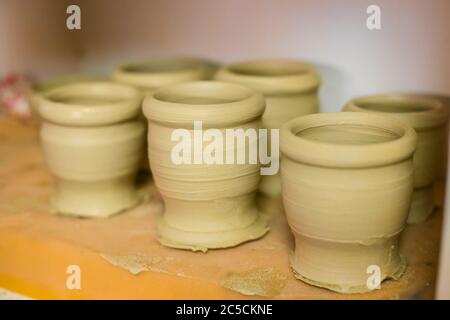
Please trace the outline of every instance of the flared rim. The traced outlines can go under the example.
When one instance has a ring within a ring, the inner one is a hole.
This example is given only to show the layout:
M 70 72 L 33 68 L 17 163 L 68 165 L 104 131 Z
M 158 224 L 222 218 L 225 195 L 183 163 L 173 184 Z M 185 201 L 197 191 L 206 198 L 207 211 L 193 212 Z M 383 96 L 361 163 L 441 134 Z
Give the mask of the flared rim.
M 191 58 L 168 58 L 164 59 L 155 59 L 121 65 L 113 72 L 113 77 L 116 81 L 128 84 L 146 90 L 155 90 L 163 86 L 174 84 L 179 82 L 201 80 L 205 79 L 208 72 L 208 68 L 213 68 L 213 63 L 199 59 Z
M 144 99 L 143 108 L 145 116 L 152 121 L 163 123 L 168 126 L 178 127 L 176 126 L 192 127 L 195 121 L 201 121 L 205 127 L 221 127 L 234 125 L 247 122 L 262 116 L 265 108 L 265 101 L 261 94 L 243 86 L 235 84 L 216 81 L 193 81 L 164 87 L 149 95 Z
M 395 93 L 391 94 L 374 95 L 361 97 L 350 100 L 342 111 L 352 111 L 385 114 L 399 119 L 411 125 L 414 129 L 418 130 L 435 127 L 445 124 L 448 120 L 448 111 L 441 101 L 435 98 L 425 96 L 416 94 L 400 94 Z
M 142 94 L 136 89 L 130 86 L 106 81 L 91 81 L 62 85 L 56 88 L 46 91 L 37 97 L 39 112 L 42 118 L 48 121 L 66 125 L 78 125 L 82 126 L 101 125 L 120 122 L 135 117 L 140 114 L 140 107 L 142 99 Z
M 257 60 L 238 63 L 221 68 L 216 75 L 216 79 L 223 81 L 227 81 L 242 84 L 266 95 L 273 95 L 292 94 L 311 91 L 317 89 L 320 83 L 320 79 L 319 75 L 312 65 L 300 61 L 284 59 L 273 59 L 269 60 Z
M 316 166 L 352 168 L 377 167 L 399 162 L 412 157 L 417 145 L 417 135 L 413 128 L 404 122 L 388 116 L 368 113 L 344 112 L 330 113 L 312 114 L 294 119 L 284 124 L 280 129 L 281 149 L 283 156 L 298 162 Z M 386 142 L 359 144 L 338 144 L 310 139 L 298 135 L 302 130 L 330 126 L 349 125 L 364 126 L 368 128 L 377 128 L 381 130 L 392 132 L 396 137 Z

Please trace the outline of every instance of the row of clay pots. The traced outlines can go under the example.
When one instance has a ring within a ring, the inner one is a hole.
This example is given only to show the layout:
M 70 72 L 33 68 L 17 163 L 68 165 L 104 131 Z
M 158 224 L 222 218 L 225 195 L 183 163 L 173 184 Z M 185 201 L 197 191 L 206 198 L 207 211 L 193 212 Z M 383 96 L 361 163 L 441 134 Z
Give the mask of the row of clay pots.
M 262 60 L 236 64 L 220 68 L 214 63 L 202 59 L 158 59 L 145 62 L 128 64 L 118 67 L 113 73 L 112 80 L 135 87 L 144 94 L 151 94 L 161 87 L 183 82 L 214 79 L 216 80 L 241 84 L 263 94 L 266 100 L 266 109 L 262 118 L 262 127 L 269 129 L 279 129 L 281 124 L 297 116 L 319 112 L 318 94 L 317 93 L 320 81 L 319 75 L 312 66 L 299 61 L 281 60 Z M 93 82 L 107 79 L 93 76 L 73 76 L 51 81 L 35 86 L 30 102 L 33 115 L 37 122 L 40 122 L 37 110 L 37 98 L 47 91 L 70 83 Z M 279 174 L 263 176 L 258 189 L 264 194 L 272 197 L 280 195 L 280 189 Z M 141 169 L 148 170 L 148 156 L 145 151 L 141 165 Z M 146 120 L 142 117 L 144 125 L 146 125 Z M 267 146 L 271 145 L 269 140 Z
M 407 265 L 398 252 L 398 238 L 406 223 L 414 186 L 419 194 L 436 180 L 445 135 L 446 111 L 436 100 L 409 95 L 370 97 L 352 100 L 345 111 L 363 111 L 297 116 L 318 111 L 317 90 L 319 82 L 317 74 L 310 66 L 296 62 L 267 61 L 243 64 L 222 68 L 215 76 L 222 81 L 192 81 L 166 86 L 156 90 L 155 80 L 138 83 L 139 74 L 148 72 L 147 68 L 133 66 L 124 68 L 126 72 L 137 72 L 137 79 L 128 74 L 124 79 L 140 89 L 122 83 L 88 82 L 65 85 L 39 94 L 36 99 L 44 123 L 41 129 L 42 144 L 50 170 L 57 178 L 57 187 L 52 198 L 52 207 L 59 213 L 95 217 L 106 217 L 135 205 L 139 200 L 133 181 L 143 154 L 146 128 L 140 119 L 143 93 L 148 90 L 143 109 L 148 122 L 148 152 L 152 174 L 165 203 L 164 213 L 158 224 L 158 237 L 162 244 L 177 248 L 199 250 L 230 247 L 263 236 L 268 230 L 268 224 L 255 207 L 254 200 L 260 178 L 260 164 L 174 164 L 170 155 L 176 143 L 172 138 L 173 129 L 184 129 L 191 140 L 195 139 L 194 121 L 202 120 L 204 128 L 214 128 L 223 133 L 226 129 L 281 128 L 281 150 L 283 159 L 281 167 L 282 195 L 288 221 L 295 237 L 296 247 L 291 264 L 299 278 L 309 283 L 341 292 L 367 292 L 367 267 L 372 264 L 381 268 L 381 278 L 395 278 L 402 274 Z M 419 195 L 409 220 L 422 221 L 429 212 L 429 200 Z M 276 194 L 278 181 L 274 180 L 261 184 L 267 194 Z M 418 131 L 419 147 L 415 155 L 417 135 L 413 127 Z

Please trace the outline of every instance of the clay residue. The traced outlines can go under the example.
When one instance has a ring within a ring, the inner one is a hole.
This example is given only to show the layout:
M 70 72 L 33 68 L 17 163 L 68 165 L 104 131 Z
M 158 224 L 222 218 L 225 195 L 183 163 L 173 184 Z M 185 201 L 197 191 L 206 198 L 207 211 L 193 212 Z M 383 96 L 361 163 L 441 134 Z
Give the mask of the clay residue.
M 251 270 L 237 273 L 231 272 L 221 281 L 221 285 L 226 288 L 240 293 L 246 295 L 257 295 L 267 297 L 271 297 L 279 295 L 281 291 L 285 286 L 287 281 L 287 276 L 283 273 L 273 268 L 256 268 Z
M 110 255 L 101 253 L 100 256 L 115 266 L 122 268 L 130 272 L 131 274 L 136 275 L 142 272 L 158 269 L 155 267 L 165 259 L 160 256 L 147 257 L 139 255 Z

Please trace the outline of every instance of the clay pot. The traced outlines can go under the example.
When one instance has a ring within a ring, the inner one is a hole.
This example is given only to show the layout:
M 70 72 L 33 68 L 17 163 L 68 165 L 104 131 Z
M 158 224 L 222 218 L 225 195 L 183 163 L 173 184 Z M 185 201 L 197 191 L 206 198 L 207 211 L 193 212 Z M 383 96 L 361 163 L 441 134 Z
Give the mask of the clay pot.
M 425 221 L 434 209 L 433 184 L 439 176 L 442 169 L 442 159 L 445 158 L 446 124 L 448 120 L 448 111 L 438 100 L 410 94 L 389 94 L 387 95 L 368 96 L 351 100 L 344 108 L 344 111 L 354 111 L 384 114 L 400 119 L 412 126 L 418 134 L 418 144 L 414 159 L 415 176 L 414 177 L 414 187 L 415 187 L 408 219 L 408 223 L 419 223 Z
M 113 78 L 115 81 L 133 86 L 139 89 L 145 94 L 151 94 L 160 87 L 188 81 L 203 80 L 210 79 L 215 71 L 216 67 L 213 63 L 199 59 L 179 58 L 173 58 L 171 59 L 156 59 L 143 62 L 126 64 L 118 67 L 113 74 Z M 141 165 L 141 169 L 145 171 L 149 171 L 148 161 L 148 157 L 145 152 L 143 158 Z M 146 119 L 142 117 L 143 122 L 146 126 Z
M 66 76 L 38 83 L 33 86 L 31 95 L 29 98 L 30 109 L 32 117 L 33 122 L 37 128 L 39 127 L 42 121 L 39 115 L 38 107 L 37 103 L 38 101 L 38 97 L 47 91 L 65 85 L 73 83 L 104 81 L 108 80 L 105 77 L 92 75 L 78 75 Z
M 45 158 L 51 172 L 56 177 L 56 188 L 51 199 L 51 206 L 56 213 L 88 217 L 106 217 L 138 204 L 139 198 L 133 182 L 144 148 L 144 125 L 138 119 L 142 97 L 141 93 L 134 88 L 125 85 L 108 82 L 91 82 L 66 85 L 47 91 L 38 98 L 39 111 L 43 121 L 41 128 L 41 137 Z
M 113 73 L 113 77 L 115 81 L 131 85 L 141 90 L 146 93 L 151 93 L 163 86 L 189 81 L 202 80 L 210 79 L 215 71 L 216 67 L 213 63 L 204 60 L 185 58 L 172 58 L 170 59 L 156 59 L 143 62 L 126 64 L 118 67 Z
M 266 99 L 266 109 L 262 119 L 263 127 L 269 129 L 279 129 L 282 124 L 298 116 L 319 112 L 318 94 L 317 96 L 320 79 L 318 74 L 311 65 L 306 64 L 302 62 L 289 60 L 258 60 L 230 65 L 219 70 L 216 75 L 217 80 L 241 84 L 253 89 L 263 94 Z M 279 174 L 262 176 L 261 183 L 259 188 L 262 193 L 268 196 L 276 196 L 280 194 L 280 187 Z
M 175 248 L 206 251 L 208 249 L 231 247 L 247 241 L 262 237 L 268 230 L 267 224 L 255 207 L 255 195 L 260 177 L 260 163 L 252 164 L 247 161 L 243 164 L 209 163 L 202 159 L 201 151 L 206 149 L 210 142 L 204 142 L 204 148 L 200 147 L 196 157 L 194 145 L 201 140 L 203 131 L 195 129 L 195 121 L 202 121 L 202 130 L 213 129 L 225 138 L 226 129 L 258 129 L 261 116 L 264 110 L 264 97 L 240 85 L 208 81 L 186 83 L 165 87 L 146 97 L 144 101 L 144 113 L 148 120 L 148 150 L 151 169 L 157 187 L 162 195 L 165 206 L 164 213 L 158 224 L 158 239 L 163 245 Z M 190 151 L 185 153 L 190 162 L 178 162 L 173 160 L 173 151 L 182 141 L 178 134 L 183 133 L 185 137 L 183 141 L 191 143 L 188 147 Z M 231 152 L 236 156 L 239 151 L 237 142 L 232 146 L 223 146 L 216 150 L 217 154 L 223 156 Z M 250 144 L 247 139 L 245 150 L 247 158 Z
M 282 158 L 281 167 L 282 198 L 289 225 L 295 238 L 295 252 L 292 257 L 291 265 L 297 277 L 307 283 L 339 292 L 365 292 L 374 289 L 367 285 L 374 265 L 379 270 L 379 282 L 387 278 L 397 279 L 406 269 L 406 261 L 400 256 L 398 245 L 399 236 L 405 226 L 413 189 L 413 155 L 418 137 L 411 127 L 393 118 L 379 115 L 346 112 L 342 113 L 327 113 L 303 116 L 288 122 L 282 126 L 280 133 Z

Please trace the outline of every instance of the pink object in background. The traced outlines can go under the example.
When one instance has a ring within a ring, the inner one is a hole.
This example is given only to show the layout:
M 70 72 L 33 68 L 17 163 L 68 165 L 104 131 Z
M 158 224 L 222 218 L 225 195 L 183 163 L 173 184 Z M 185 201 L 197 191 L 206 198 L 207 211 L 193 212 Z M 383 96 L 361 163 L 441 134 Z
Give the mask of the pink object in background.
M 4 78 L 0 79 L 0 102 L 1 112 L 18 119 L 21 120 L 27 121 L 31 119 L 31 112 L 28 100 L 28 98 L 31 92 L 31 82 L 23 75 L 11 73 L 6 75 Z

